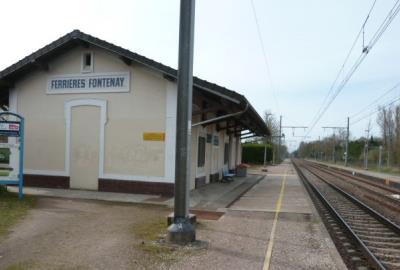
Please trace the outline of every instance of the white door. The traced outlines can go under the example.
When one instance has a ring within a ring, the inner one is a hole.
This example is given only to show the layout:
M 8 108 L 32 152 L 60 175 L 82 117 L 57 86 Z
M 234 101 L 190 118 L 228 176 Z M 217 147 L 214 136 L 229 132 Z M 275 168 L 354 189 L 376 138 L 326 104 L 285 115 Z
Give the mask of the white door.
M 93 190 L 98 190 L 99 166 L 100 127 L 101 108 L 97 106 L 90 106 L 85 105 L 81 106 L 75 106 L 71 108 L 70 153 L 70 188 Z

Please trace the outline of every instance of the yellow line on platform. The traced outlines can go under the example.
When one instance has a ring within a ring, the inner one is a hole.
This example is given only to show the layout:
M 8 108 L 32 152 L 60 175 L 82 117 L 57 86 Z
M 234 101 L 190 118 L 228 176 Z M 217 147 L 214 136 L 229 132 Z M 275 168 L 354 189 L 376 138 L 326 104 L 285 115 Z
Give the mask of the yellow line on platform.
M 276 206 L 275 211 L 275 215 L 272 228 L 271 231 L 268 245 L 264 262 L 263 269 L 264 270 L 269 270 L 272 256 L 272 252 L 273 248 L 275 235 L 279 214 L 281 209 L 282 201 L 284 194 L 286 179 L 287 175 L 285 171 L 283 178 L 280 192 L 278 200 Z
M 268 172 L 267 176 L 279 176 L 283 177 L 288 176 L 295 176 L 295 174 L 286 174 L 288 173 L 284 174 L 269 174 Z

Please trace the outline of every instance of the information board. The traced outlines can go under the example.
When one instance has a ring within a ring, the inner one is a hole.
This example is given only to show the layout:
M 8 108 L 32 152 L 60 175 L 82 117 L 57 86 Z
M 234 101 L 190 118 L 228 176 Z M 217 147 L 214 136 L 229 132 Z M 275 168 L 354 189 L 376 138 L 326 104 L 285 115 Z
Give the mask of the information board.
M 19 198 L 23 199 L 23 167 L 24 145 L 24 118 L 17 114 L 9 112 L 0 112 L 0 136 L 3 137 L 3 142 L 7 137 L 7 142 L 0 143 L 0 185 L 16 185 L 19 189 Z

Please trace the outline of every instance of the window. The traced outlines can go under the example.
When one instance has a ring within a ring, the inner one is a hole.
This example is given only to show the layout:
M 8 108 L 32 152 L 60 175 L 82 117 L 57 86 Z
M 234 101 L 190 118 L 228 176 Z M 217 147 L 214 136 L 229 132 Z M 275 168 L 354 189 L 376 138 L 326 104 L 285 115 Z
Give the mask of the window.
M 204 167 L 205 163 L 205 154 L 206 138 L 204 137 L 199 137 L 198 140 L 198 167 Z
M 229 159 L 229 144 L 227 143 L 225 143 L 224 148 L 224 164 L 227 164 Z
M 212 134 L 207 134 L 207 143 L 212 143 Z
M 91 61 L 92 63 L 91 58 L 91 54 L 87 53 L 86 55 L 85 53 L 85 60 L 84 58 L 85 63 L 84 66 L 86 67 L 90 67 L 91 65 Z
M 213 138 L 213 144 L 214 146 L 218 146 L 219 144 L 219 137 L 214 135 Z
M 82 72 L 93 72 L 93 53 L 91 52 L 86 52 L 82 54 Z

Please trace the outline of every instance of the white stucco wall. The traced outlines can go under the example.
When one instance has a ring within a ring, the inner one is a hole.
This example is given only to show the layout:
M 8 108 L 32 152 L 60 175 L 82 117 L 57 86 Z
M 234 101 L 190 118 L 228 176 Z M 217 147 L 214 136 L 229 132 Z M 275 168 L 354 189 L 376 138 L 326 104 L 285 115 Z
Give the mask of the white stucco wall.
M 69 51 L 50 62 L 48 71 L 34 71 L 16 83 L 10 94 L 10 108 L 24 116 L 26 120 L 25 173 L 32 174 L 70 176 L 68 163 L 69 157 L 67 148 L 72 147 L 67 144 L 69 133 L 66 123 L 71 118 L 65 107 L 67 103 L 76 100 L 100 100 L 107 104 L 100 110 L 106 110 L 106 116 L 103 132 L 103 146 L 99 141 L 99 155 L 103 155 L 99 165 L 99 178 L 156 182 L 174 182 L 175 168 L 175 148 L 177 89 L 176 83 L 166 80 L 160 73 L 137 64 L 127 65 L 115 55 L 98 48 L 77 48 Z M 82 52 L 92 51 L 94 58 L 94 73 L 129 72 L 130 76 L 129 92 L 119 93 L 82 93 L 50 94 L 46 91 L 49 77 L 58 75 L 81 74 Z M 210 183 L 210 175 L 218 172 L 221 179 L 222 173 L 228 167 L 224 162 L 224 145 L 230 141 L 225 129 L 217 132 L 215 123 L 206 127 L 199 126 L 192 129 L 191 176 L 190 187 L 194 189 L 196 177 L 206 176 L 206 183 Z M 198 168 L 198 136 L 204 136 L 207 140 L 207 134 L 219 137 L 219 146 L 206 142 L 206 159 L 204 167 Z M 241 151 L 240 140 L 232 139 L 230 160 L 232 164 L 241 162 Z M 165 132 L 165 141 L 143 141 L 143 132 Z M 200 121 L 200 117 L 193 117 L 193 123 Z
M 165 152 L 167 144 L 163 141 L 143 141 L 143 132 L 166 132 L 168 123 L 170 133 L 174 128 L 176 120 L 174 116 L 176 109 L 172 108 L 175 104 L 171 100 L 176 99 L 176 87 L 170 85 L 167 92 L 168 81 L 158 73 L 138 65 L 127 66 L 116 56 L 100 49 L 93 48 L 94 60 L 94 73 L 123 72 L 130 72 L 130 88 L 128 93 L 52 94 L 46 94 L 47 84 L 49 76 L 81 73 L 81 53 L 89 49 L 77 49 L 65 53 L 49 63 L 50 71 L 34 71 L 16 83 L 15 88 L 10 96 L 16 99 L 16 110 L 26 118 L 26 136 L 25 163 L 26 173 L 37 174 L 62 175 L 70 175 L 66 168 L 66 117 L 63 105 L 69 101 L 79 99 L 98 99 L 107 101 L 107 122 L 105 128 L 104 157 L 103 172 L 99 177 L 127 180 L 173 182 L 173 169 L 167 161 Z M 166 141 L 171 142 L 171 134 L 166 134 Z M 170 149 L 168 153 L 169 158 L 173 157 Z

